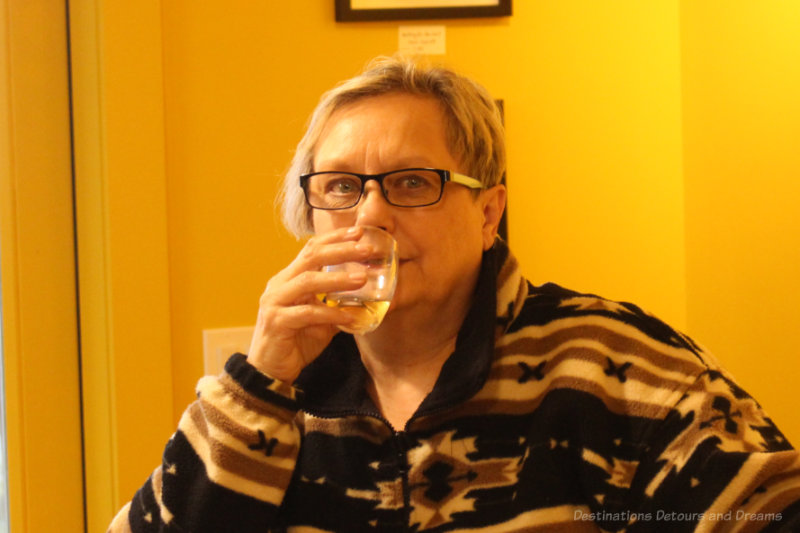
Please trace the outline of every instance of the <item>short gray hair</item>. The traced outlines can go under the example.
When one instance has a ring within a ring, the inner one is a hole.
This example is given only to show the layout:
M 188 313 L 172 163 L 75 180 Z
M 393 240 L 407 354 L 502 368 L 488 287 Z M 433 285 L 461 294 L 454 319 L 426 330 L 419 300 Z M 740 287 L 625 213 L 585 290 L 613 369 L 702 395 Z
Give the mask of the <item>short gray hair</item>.
M 452 155 L 464 165 L 464 172 L 483 183 L 486 188 L 499 184 L 505 171 L 506 158 L 503 126 L 498 108 L 488 91 L 476 82 L 445 67 L 424 65 L 416 60 L 396 56 L 375 58 L 360 75 L 343 82 L 324 94 L 311 116 L 306 132 L 299 143 L 284 180 L 283 188 L 279 197 L 284 225 L 298 238 L 312 234 L 311 209 L 306 203 L 299 182 L 300 175 L 314 171 L 313 166 L 314 153 L 324 127 L 333 113 L 340 108 L 361 99 L 396 92 L 433 97 L 439 101 L 445 112 L 447 143 Z

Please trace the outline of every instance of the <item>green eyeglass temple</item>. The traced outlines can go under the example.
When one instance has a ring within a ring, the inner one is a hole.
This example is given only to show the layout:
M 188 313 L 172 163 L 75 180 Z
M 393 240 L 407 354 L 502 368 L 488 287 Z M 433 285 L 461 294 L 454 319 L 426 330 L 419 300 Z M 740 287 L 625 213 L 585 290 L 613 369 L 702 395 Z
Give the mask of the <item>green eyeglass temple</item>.
M 478 180 L 465 175 L 453 172 L 449 172 L 449 181 L 460 184 L 472 189 L 483 189 L 484 185 Z

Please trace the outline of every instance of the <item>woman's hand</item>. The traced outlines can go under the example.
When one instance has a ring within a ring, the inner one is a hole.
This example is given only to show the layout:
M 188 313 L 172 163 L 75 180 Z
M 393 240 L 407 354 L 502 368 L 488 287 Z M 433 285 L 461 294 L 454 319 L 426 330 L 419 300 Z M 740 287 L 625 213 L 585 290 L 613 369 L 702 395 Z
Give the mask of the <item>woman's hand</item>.
M 354 320 L 351 315 L 337 308 L 327 306 L 318 299 L 317 295 L 339 290 L 354 290 L 366 283 L 365 273 L 328 273 L 321 270 L 324 266 L 365 259 L 371 250 L 356 243 L 362 232 L 360 226 L 338 230 L 311 238 L 291 264 L 270 279 L 261 297 L 257 320 L 248 355 L 248 361 L 267 375 L 290 383 L 295 380 L 303 368 L 316 358 L 337 332 L 337 326 L 350 324 Z

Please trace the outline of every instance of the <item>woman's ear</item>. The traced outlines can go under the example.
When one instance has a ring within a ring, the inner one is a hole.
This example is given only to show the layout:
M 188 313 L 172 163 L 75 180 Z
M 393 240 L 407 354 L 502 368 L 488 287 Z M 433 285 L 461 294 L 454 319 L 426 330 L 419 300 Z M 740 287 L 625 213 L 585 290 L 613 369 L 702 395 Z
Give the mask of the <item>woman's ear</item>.
M 482 228 L 483 240 L 483 247 L 484 252 L 493 246 L 498 229 L 506 203 L 506 189 L 504 185 L 499 184 L 495 186 L 481 191 L 480 200 L 482 204 L 484 219 L 484 223 Z

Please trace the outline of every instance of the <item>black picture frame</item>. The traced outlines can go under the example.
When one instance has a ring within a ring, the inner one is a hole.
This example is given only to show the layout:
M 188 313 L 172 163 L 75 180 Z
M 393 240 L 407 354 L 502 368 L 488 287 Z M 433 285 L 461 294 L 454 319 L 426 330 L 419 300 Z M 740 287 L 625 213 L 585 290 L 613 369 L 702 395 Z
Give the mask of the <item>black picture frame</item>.
M 353 9 L 351 0 L 335 0 L 335 21 L 342 22 L 435 19 L 452 18 L 493 17 L 512 16 L 512 0 L 496 0 L 496 4 L 485 6 L 474 6 L 466 2 L 460 6 L 451 6 L 452 2 L 442 2 L 442 7 L 407 8 L 399 7 L 404 4 L 403 0 L 393 0 L 388 3 L 399 6 L 374 9 Z

